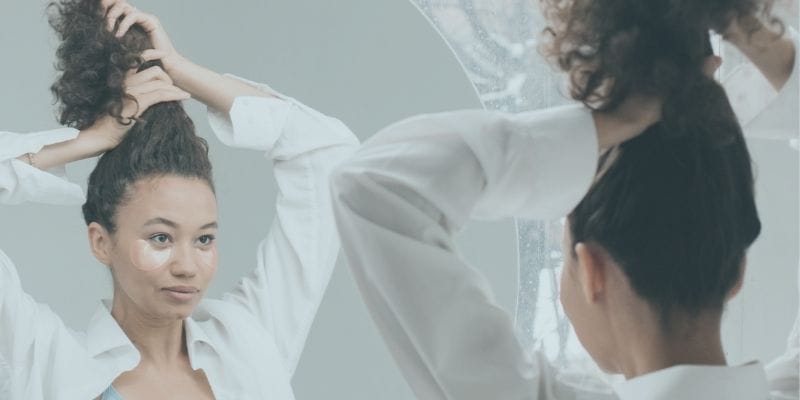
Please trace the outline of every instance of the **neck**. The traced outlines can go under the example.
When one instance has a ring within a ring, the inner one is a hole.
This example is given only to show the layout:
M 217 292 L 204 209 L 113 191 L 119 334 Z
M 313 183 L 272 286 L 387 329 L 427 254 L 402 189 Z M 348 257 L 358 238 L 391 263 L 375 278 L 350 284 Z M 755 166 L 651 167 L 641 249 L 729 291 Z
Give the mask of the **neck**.
M 618 368 L 628 379 L 679 365 L 727 365 L 722 344 L 720 331 L 721 315 L 701 315 L 693 318 L 672 318 L 666 332 L 658 317 L 652 318 L 645 324 L 640 324 L 634 329 L 627 331 L 628 335 L 619 335 L 620 340 L 617 348 L 622 350 Z
M 182 320 L 160 318 L 143 312 L 124 295 L 116 295 L 114 297 L 111 314 L 140 353 L 143 361 L 160 365 L 176 363 L 187 358 L 187 353 Z

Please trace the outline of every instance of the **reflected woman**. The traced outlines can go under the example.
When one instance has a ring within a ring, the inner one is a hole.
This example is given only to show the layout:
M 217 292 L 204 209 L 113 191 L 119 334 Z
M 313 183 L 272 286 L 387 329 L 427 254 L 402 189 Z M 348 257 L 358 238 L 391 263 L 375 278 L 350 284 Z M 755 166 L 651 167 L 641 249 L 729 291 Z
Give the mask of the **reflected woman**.
M 731 1 L 543 0 L 551 26 L 549 54 L 571 77 L 571 96 L 584 104 L 513 115 L 483 110 L 419 116 L 393 125 L 378 133 L 332 175 L 334 209 L 345 253 L 366 304 L 403 374 L 419 399 L 509 399 L 576 400 L 581 399 L 680 400 L 797 398 L 797 352 L 767 374 L 762 363 L 728 366 L 721 342 L 720 323 L 725 303 L 738 292 L 744 275 L 747 250 L 761 231 L 755 204 L 752 167 L 742 128 L 721 86 L 710 77 L 721 61 L 710 54 L 709 29 L 717 29 L 747 54 L 780 94 L 760 115 L 773 114 L 779 124 L 795 123 L 797 110 L 797 35 L 792 30 L 784 35 L 759 21 L 763 3 L 753 0 Z M 627 380 L 614 388 L 593 384 L 595 379 L 555 368 L 541 352 L 530 352 L 520 343 L 512 318 L 496 303 L 487 279 L 465 262 L 453 238 L 469 220 L 506 218 L 555 219 L 568 214 L 560 292 L 561 301 L 583 346 L 603 370 L 624 375 Z
M 74 128 L 23 135 L 0 132 L 0 200 L 4 204 L 35 202 L 82 206 L 92 253 L 113 275 L 113 299 L 100 304 L 85 333 L 71 331 L 49 308 L 38 303 L 23 291 L 14 263 L 0 251 L 0 368 L 11 368 L 3 399 L 293 399 L 290 381 L 335 263 L 339 246 L 330 209 L 328 182 L 330 170 L 352 153 L 359 142 L 345 125 L 263 85 L 215 73 L 189 61 L 174 49 L 158 20 L 121 0 L 65 0 L 55 4 L 52 23 L 63 41 L 57 55 L 61 74 L 53 89 L 61 104 L 61 123 Z M 203 299 L 217 269 L 217 204 L 206 142 L 195 135 L 194 125 L 178 101 L 190 96 L 208 106 L 211 127 L 225 145 L 261 151 L 270 159 L 279 189 L 275 220 L 258 248 L 256 268 L 220 300 Z M 87 196 L 62 176 L 64 164 L 102 154 L 89 179 Z

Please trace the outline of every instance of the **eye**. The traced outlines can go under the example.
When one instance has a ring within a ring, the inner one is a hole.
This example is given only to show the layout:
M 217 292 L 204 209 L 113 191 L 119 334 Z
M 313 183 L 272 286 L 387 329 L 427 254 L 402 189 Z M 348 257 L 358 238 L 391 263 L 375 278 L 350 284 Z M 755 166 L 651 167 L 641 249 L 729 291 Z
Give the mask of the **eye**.
M 204 235 L 198 238 L 199 243 L 203 246 L 207 246 L 211 244 L 216 239 L 214 235 Z
M 168 235 L 163 233 L 161 234 L 156 234 L 149 239 L 159 245 L 163 245 L 168 244 L 170 239 Z

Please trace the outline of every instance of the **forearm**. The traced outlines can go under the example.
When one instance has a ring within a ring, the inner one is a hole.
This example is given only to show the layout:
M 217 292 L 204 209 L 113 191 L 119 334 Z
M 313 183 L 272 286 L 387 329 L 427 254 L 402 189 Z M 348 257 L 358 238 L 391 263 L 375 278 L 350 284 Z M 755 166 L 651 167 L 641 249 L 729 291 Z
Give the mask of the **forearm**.
M 164 67 L 176 86 L 192 95 L 192 97 L 212 108 L 222 112 L 228 112 L 231 108 L 235 99 L 242 96 L 269 97 L 272 95 L 240 81 L 217 73 L 197 64 L 181 56 L 176 56 L 170 60 L 164 60 Z
M 80 132 L 76 138 L 74 139 L 45 146 L 38 152 L 34 154 L 24 154 L 16 158 L 24 162 L 29 163 L 38 168 L 44 170 L 64 165 L 72 162 L 97 156 L 102 154 L 107 151 L 112 149 L 115 145 L 101 134 L 102 126 L 93 126 Z
M 796 49 L 793 40 L 785 33 L 780 36 L 777 30 L 760 22 L 755 22 L 756 30 L 751 32 L 735 23 L 724 35 L 725 39 L 738 48 L 761 72 L 777 90 L 781 89 L 790 77 L 794 67 Z

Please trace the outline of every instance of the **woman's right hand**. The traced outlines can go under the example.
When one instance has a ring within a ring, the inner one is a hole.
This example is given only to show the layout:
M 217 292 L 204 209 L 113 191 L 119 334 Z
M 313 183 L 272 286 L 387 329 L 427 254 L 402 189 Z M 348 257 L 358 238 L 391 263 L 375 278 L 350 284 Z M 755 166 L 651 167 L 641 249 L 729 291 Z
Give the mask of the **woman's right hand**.
M 98 119 L 92 127 L 87 130 L 96 136 L 106 151 L 114 148 L 122 141 L 127 133 L 134 125 L 137 119 L 148 109 L 158 103 L 184 100 L 190 98 L 190 94 L 180 89 L 173 84 L 172 80 L 164 70 L 157 66 L 141 71 L 132 70 L 128 72 L 124 85 L 127 97 L 123 99 L 123 108 L 121 114 L 121 121 L 117 118 L 107 115 Z

